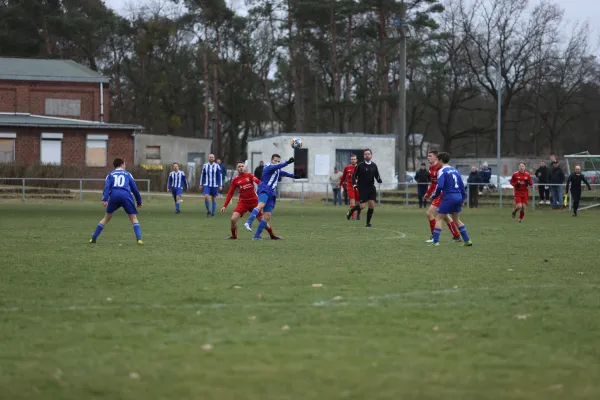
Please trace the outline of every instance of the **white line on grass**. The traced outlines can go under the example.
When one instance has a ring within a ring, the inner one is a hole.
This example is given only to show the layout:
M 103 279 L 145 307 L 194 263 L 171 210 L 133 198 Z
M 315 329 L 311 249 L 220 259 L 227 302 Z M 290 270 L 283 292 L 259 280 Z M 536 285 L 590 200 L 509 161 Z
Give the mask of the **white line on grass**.
M 515 285 L 507 286 L 466 288 L 454 288 L 435 290 L 422 290 L 371 296 L 360 296 L 348 298 L 344 301 L 334 300 L 319 301 L 308 304 L 272 303 L 233 304 L 217 303 L 208 304 L 204 303 L 172 304 L 174 305 L 156 304 L 145 305 L 141 304 L 128 304 L 120 305 L 116 304 L 108 305 L 104 304 L 94 305 L 75 305 L 63 307 L 27 307 L 6 307 L 1 310 L 8 312 L 26 312 L 32 310 L 46 310 L 58 312 L 63 311 L 91 311 L 114 310 L 133 310 L 156 309 L 174 310 L 185 309 L 209 309 L 232 308 L 257 308 L 316 307 L 379 307 L 377 301 L 398 299 L 405 297 L 423 297 L 430 298 L 436 295 L 449 295 L 464 292 L 523 289 L 540 289 L 569 287 L 549 284 L 539 285 Z M 439 307 L 460 304 L 465 302 L 447 302 L 441 303 L 424 301 L 416 303 L 400 303 L 395 306 L 404 307 L 408 306 Z M 599 285 L 585 285 L 584 288 L 598 289 Z

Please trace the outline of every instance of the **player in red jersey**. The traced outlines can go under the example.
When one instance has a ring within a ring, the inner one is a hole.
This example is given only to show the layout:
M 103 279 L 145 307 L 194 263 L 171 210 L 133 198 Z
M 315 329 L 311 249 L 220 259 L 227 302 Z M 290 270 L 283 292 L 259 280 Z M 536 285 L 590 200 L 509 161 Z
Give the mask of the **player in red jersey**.
M 528 188 L 533 186 L 532 176 L 527 172 L 525 163 L 521 162 L 519 165 L 519 170 L 512 175 L 510 182 L 514 189 L 514 199 L 515 205 L 512 214 L 512 218 L 515 218 L 517 211 L 520 211 L 519 222 L 521 224 L 524 218 L 526 205 L 528 204 L 529 193 Z
M 350 209 L 353 209 L 359 200 L 360 199 L 358 190 L 353 188 L 352 179 L 357 163 L 357 156 L 352 153 L 350 160 L 350 164 L 345 167 L 342 176 L 340 180 L 340 188 L 344 187 L 348 195 L 350 205 Z M 352 219 L 355 219 L 355 213 L 356 215 L 356 220 L 360 220 L 360 210 L 352 214 Z
M 439 161 L 437 156 L 438 152 L 436 151 L 430 151 L 427 156 L 427 160 L 430 166 L 429 170 L 430 174 L 431 182 L 427 191 L 424 197 L 424 200 L 428 200 L 435 191 L 437 187 L 438 172 L 440 168 Z M 430 239 L 425 242 L 429 243 L 433 243 L 433 236 L 436 222 L 435 215 L 442 201 L 442 195 L 441 195 L 434 199 L 426 213 L 430 226 L 431 235 Z M 461 242 L 460 234 L 455 224 L 450 216 L 446 214 L 445 220 L 455 242 Z
M 253 183 L 260 184 L 260 180 L 252 174 L 245 172 L 245 163 L 239 160 L 236 165 L 236 169 L 239 174 L 231 180 L 231 184 L 224 204 L 220 211 L 224 213 L 237 188 L 239 192 L 239 199 L 231 218 L 231 236 L 226 239 L 233 240 L 237 239 L 237 222 L 246 212 L 250 212 L 258 206 L 258 197 Z M 266 229 L 272 240 L 280 240 L 283 238 L 275 236 L 270 225 L 267 225 Z M 262 220 L 262 212 L 260 212 L 256 219 Z

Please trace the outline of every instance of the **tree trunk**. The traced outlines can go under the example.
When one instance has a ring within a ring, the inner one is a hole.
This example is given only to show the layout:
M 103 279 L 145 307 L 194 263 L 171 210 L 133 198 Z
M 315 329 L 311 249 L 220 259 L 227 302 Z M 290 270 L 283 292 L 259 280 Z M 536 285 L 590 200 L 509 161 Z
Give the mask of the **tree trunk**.
M 342 125 L 343 123 L 342 131 L 345 133 L 349 132 L 349 119 L 347 115 L 346 108 L 346 104 L 350 104 L 350 93 L 351 95 L 350 86 L 351 83 L 350 78 L 350 64 L 351 63 L 347 62 L 345 76 L 345 94 L 344 96 L 345 104 L 341 111 Z M 349 52 L 352 47 L 352 24 L 353 22 L 351 14 L 348 18 L 348 31 L 346 41 L 346 51 Z
M 206 24 L 204 27 L 203 57 L 204 89 L 204 138 L 209 138 L 209 110 L 210 88 L 209 79 L 208 56 L 208 27 Z
M 388 134 L 388 101 L 387 96 L 389 91 L 388 84 L 388 74 L 387 51 L 386 47 L 387 35 L 385 30 L 387 23 L 387 15 L 386 10 L 383 6 L 379 15 L 379 40 L 380 38 L 379 49 L 380 54 L 379 57 L 380 63 L 378 68 L 380 75 L 380 93 L 382 97 L 381 104 L 381 115 L 380 132 L 376 133 L 384 134 Z
M 212 67 L 213 77 L 213 98 L 214 112 L 212 117 L 214 122 L 213 129 L 213 141 L 214 145 L 213 147 L 216 158 L 222 157 L 221 150 L 221 127 L 219 115 L 219 82 L 218 63 L 221 43 L 218 28 L 215 28 L 216 42 L 216 46 L 214 55 L 212 59 L 213 63 Z
M 337 54 L 337 34 L 335 24 L 334 3 L 331 1 L 330 10 L 330 31 L 332 39 L 331 42 L 331 60 L 333 72 L 334 101 L 333 124 L 333 132 L 341 132 L 343 129 L 342 125 L 343 111 L 339 110 L 341 109 L 341 84 L 340 71 Z

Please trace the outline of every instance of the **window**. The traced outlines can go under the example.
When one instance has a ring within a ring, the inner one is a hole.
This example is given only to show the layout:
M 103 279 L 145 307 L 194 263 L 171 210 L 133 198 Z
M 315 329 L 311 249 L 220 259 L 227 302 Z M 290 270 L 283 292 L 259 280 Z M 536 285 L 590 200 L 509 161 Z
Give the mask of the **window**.
M 77 100 L 57 99 L 45 98 L 45 115 L 61 116 L 80 117 L 81 111 L 81 100 Z
M 337 170 L 343 171 L 346 165 L 350 164 L 350 158 L 352 154 L 357 155 L 357 163 L 364 161 L 364 149 L 356 150 L 344 150 L 336 149 L 336 159 L 335 166 L 339 169 Z
M 88 134 L 86 138 L 86 165 L 90 167 L 103 167 L 107 166 L 107 147 L 108 135 L 96 134 Z
M 51 164 L 60 165 L 61 163 L 62 144 L 63 134 L 61 133 L 42 133 L 41 138 L 41 163 L 46 164 Z
M 16 133 L 0 133 L 0 163 L 12 163 L 15 159 L 15 145 Z
M 294 160 L 295 158 L 294 167 L 294 175 L 299 179 L 308 179 L 308 149 L 302 148 L 295 148 L 294 151 Z
M 161 160 L 161 150 L 160 146 L 146 146 L 145 149 L 145 157 L 146 161 L 145 164 L 147 164 L 162 165 Z

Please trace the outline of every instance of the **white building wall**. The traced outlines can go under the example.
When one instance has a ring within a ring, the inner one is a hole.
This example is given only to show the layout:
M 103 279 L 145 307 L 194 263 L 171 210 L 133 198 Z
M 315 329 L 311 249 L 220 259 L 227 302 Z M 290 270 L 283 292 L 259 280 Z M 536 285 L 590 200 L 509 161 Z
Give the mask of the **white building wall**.
M 352 150 L 370 148 L 373 153 L 373 160 L 378 166 L 383 182 L 381 189 L 390 189 L 395 187 L 395 138 L 390 135 L 315 134 L 304 134 L 299 136 L 303 142 L 303 148 L 308 149 L 308 179 L 294 180 L 287 178 L 282 179 L 281 190 L 299 192 L 302 188 L 306 192 L 324 192 L 336 162 L 336 150 Z M 291 146 L 291 140 L 297 135 L 291 134 L 285 134 L 249 141 L 248 144 L 248 171 L 253 172 L 261 160 L 269 164 L 271 155 L 275 153 L 279 154 L 284 161 L 294 156 L 294 150 Z M 328 175 L 324 176 L 315 174 L 315 163 L 316 155 L 329 155 L 329 162 Z M 293 174 L 293 164 L 283 169 Z
M 137 134 L 135 137 L 135 163 L 139 165 L 152 163 L 146 159 L 146 146 L 155 146 L 160 147 L 160 158 L 157 163 L 165 165 L 175 162 L 187 164 L 189 154 L 204 154 L 204 158 L 200 163 L 206 162 L 207 158 L 210 153 L 212 140 L 208 139 L 194 138 L 165 135 Z

